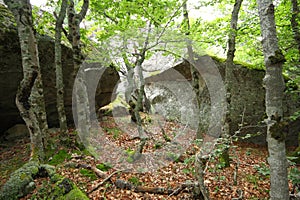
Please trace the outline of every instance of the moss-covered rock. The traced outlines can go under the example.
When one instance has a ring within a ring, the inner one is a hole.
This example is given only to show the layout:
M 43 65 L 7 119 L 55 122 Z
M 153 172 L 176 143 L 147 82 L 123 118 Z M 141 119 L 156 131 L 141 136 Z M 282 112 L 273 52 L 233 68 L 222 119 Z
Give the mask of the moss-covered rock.
M 19 169 L 12 173 L 11 177 L 1 189 L 0 196 L 0 200 L 11 200 L 18 199 L 23 196 L 24 196 L 32 191 L 35 187 L 35 185 L 33 181 L 35 176 L 39 173 L 39 165 L 37 162 L 31 161 L 24 165 Z
M 66 178 L 62 178 L 61 180 L 57 181 L 49 197 L 48 197 L 49 199 L 66 200 L 86 200 L 90 199 L 79 189 L 77 187 L 70 179 Z
M 51 182 L 47 181 L 45 185 L 42 186 L 42 188 L 38 189 L 38 193 L 33 195 L 32 199 L 46 199 L 69 200 L 82 200 L 89 199 L 71 180 L 60 175 L 55 172 L 55 167 L 47 164 L 40 164 L 34 161 L 30 161 L 22 166 L 21 168 L 12 173 L 10 179 L 6 183 L 1 189 L 0 194 L 0 200 L 16 200 L 30 193 L 34 190 L 36 186 L 34 182 L 34 178 L 45 177 L 49 177 Z
M 75 188 L 69 192 L 65 197 L 65 200 L 89 200 L 89 199 L 85 194 L 84 195 L 82 191 L 77 188 Z
M 1 37 L 7 32 L 13 32 L 17 33 L 16 26 L 16 22 L 15 22 L 13 14 L 10 12 L 8 10 L 4 5 L 0 3 L 0 27 L 1 27 L 0 31 L 0 35 Z

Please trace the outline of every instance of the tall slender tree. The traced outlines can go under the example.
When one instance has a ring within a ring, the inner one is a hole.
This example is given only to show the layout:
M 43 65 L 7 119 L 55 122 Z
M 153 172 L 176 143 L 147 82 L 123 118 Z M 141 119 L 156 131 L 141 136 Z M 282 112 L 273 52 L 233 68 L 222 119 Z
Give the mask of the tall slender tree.
M 55 28 L 55 57 L 56 75 L 56 79 L 57 99 L 57 109 L 59 118 L 60 130 L 63 136 L 66 133 L 67 129 L 67 123 L 65 110 L 64 101 L 64 88 L 62 68 L 61 42 L 62 34 L 62 30 L 63 22 L 65 18 L 66 14 L 66 10 L 68 5 L 68 1 L 66 0 L 62 0 L 60 11 L 58 16 L 57 16 Z
M 239 13 L 241 6 L 243 0 L 236 0 L 233 9 L 231 16 L 230 27 L 228 37 L 227 58 L 226 60 L 225 77 L 226 92 L 227 108 L 226 116 L 223 133 L 223 138 L 228 138 L 230 134 L 230 123 L 231 103 L 231 96 L 233 88 L 232 82 L 233 83 L 235 78 L 233 74 L 234 60 L 235 53 L 236 49 L 236 38 L 238 29 L 237 26 L 238 19 Z M 225 148 L 221 156 L 222 156 L 223 159 L 225 164 L 225 168 L 230 166 L 229 159 L 229 155 L 228 151 L 229 149 L 229 145 L 225 145 Z
M 204 169 L 207 161 L 207 157 L 201 157 L 200 151 L 196 154 L 195 165 L 196 178 L 199 185 L 199 191 L 201 192 L 195 191 L 195 192 L 198 197 L 203 199 L 208 200 L 210 199 L 208 190 L 205 185 L 204 182 Z M 198 108 L 200 108 L 201 104 L 200 95 L 200 78 L 201 78 L 199 73 L 195 67 L 195 63 L 194 56 L 195 56 L 193 48 L 190 40 L 187 37 L 187 44 L 188 59 L 190 63 L 190 69 L 192 77 L 192 84 L 193 90 L 196 95 L 196 100 Z M 182 28 L 186 36 L 188 37 L 190 34 L 190 24 L 189 15 L 187 7 L 187 1 L 185 0 L 182 5 L 183 9 L 183 19 Z M 199 139 L 203 139 L 203 131 L 201 122 L 199 119 L 199 123 L 198 125 L 196 138 Z
M 274 13 L 274 6 L 272 0 L 257 0 L 260 22 L 264 57 L 264 61 L 266 66 L 266 73 L 264 78 L 264 82 L 266 91 L 266 95 L 265 99 L 267 119 L 265 119 L 267 126 L 267 138 L 269 155 L 268 160 L 270 167 L 270 199 L 275 200 L 282 200 L 289 199 L 289 193 L 287 171 L 288 163 L 287 163 L 285 143 L 285 135 L 283 129 L 283 108 L 282 104 L 284 87 L 284 82 L 282 74 L 282 66 L 285 61 L 284 57 L 278 46 L 278 41 L 277 37 Z
M 33 28 L 32 13 L 32 9 L 29 0 L 5 0 L 4 2 L 12 12 L 17 23 L 18 32 L 21 50 L 23 71 L 23 77 L 16 95 L 16 103 L 21 115 L 27 126 L 31 137 L 31 158 L 38 161 L 43 161 L 44 157 L 44 145 L 47 139 L 47 131 L 48 127 L 46 117 L 45 106 L 39 60 L 37 44 Z
M 82 45 L 81 40 L 80 25 L 82 21 L 85 17 L 87 13 L 89 5 L 89 0 L 84 0 L 79 13 L 76 12 L 75 8 L 75 4 L 73 0 L 69 0 L 69 4 L 67 9 L 68 23 L 69 30 L 68 39 L 72 46 L 73 54 L 74 74 L 73 75 L 74 81 L 76 77 L 76 81 L 74 82 L 73 93 L 75 94 L 74 98 L 76 105 L 76 112 L 75 123 L 77 123 L 77 127 L 81 133 L 85 136 L 83 142 L 86 144 L 87 141 L 85 140 L 90 132 L 91 128 L 90 123 L 90 109 L 88 100 L 87 87 L 85 82 L 84 71 L 80 70 L 80 65 L 82 64 L 84 57 L 81 47 Z
M 299 9 L 298 0 L 291 0 L 292 7 L 292 11 L 291 24 L 293 32 L 295 43 L 296 41 L 298 52 L 300 56 L 300 38 L 299 21 L 299 15 L 300 11 Z M 300 61 L 300 57 L 299 55 L 299 59 L 298 61 Z

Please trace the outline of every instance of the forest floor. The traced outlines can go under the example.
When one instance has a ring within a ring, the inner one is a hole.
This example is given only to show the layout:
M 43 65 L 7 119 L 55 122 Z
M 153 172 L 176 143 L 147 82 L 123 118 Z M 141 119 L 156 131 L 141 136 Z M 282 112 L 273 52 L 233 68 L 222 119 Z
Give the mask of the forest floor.
M 72 180 L 80 189 L 86 193 L 89 198 L 94 200 L 105 199 L 193 199 L 192 194 L 189 187 L 182 187 L 195 182 L 194 169 L 194 163 L 195 153 L 200 149 L 194 144 L 190 145 L 182 155 L 174 161 L 168 163 L 163 167 L 153 172 L 145 172 L 141 173 L 126 171 L 118 171 L 110 164 L 96 159 L 88 152 L 79 146 L 76 142 L 77 134 L 70 130 L 68 145 L 61 145 L 59 141 L 59 133 L 53 133 L 51 137 L 50 150 L 48 156 L 48 164 L 55 165 L 58 173 Z M 238 142 L 234 142 L 229 150 L 230 158 L 230 166 L 226 168 L 218 157 L 211 158 L 208 163 L 205 173 L 205 184 L 209 190 L 211 199 L 231 200 L 233 198 L 238 198 L 242 194 L 243 199 L 269 199 L 269 172 L 268 165 L 266 161 L 267 155 L 267 151 L 266 147 L 250 144 Z M 29 160 L 30 152 L 30 140 L 26 138 L 14 142 L 14 144 L 6 146 L 0 146 L 0 187 L 6 182 L 9 177 L 10 173 L 17 169 Z M 118 144 L 126 149 L 125 145 L 130 145 L 127 149 L 131 149 L 138 143 L 130 135 L 121 130 L 114 120 L 108 118 L 100 124 L 104 132 L 111 142 Z M 35 178 L 36 189 L 33 192 L 22 199 L 47 199 L 47 194 L 51 193 L 51 181 L 47 178 Z M 165 133 L 157 136 L 162 141 L 166 140 L 166 134 L 172 139 L 173 128 L 180 125 L 168 121 L 164 126 Z M 145 145 L 145 151 L 151 152 L 159 139 L 152 144 Z M 130 184 L 131 188 L 124 188 L 116 183 L 119 181 Z M 162 188 L 170 190 L 165 194 L 159 194 Z M 290 182 L 290 191 L 292 191 L 292 183 Z

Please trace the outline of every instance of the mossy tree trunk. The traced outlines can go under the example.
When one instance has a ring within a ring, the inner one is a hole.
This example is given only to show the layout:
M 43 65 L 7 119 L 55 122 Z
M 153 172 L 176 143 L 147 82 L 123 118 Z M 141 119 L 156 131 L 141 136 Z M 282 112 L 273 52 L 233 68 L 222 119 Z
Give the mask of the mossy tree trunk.
M 230 132 L 230 122 L 231 124 L 230 114 L 232 109 L 231 104 L 231 98 L 232 90 L 234 90 L 233 85 L 232 83 L 235 82 L 235 77 L 233 73 L 234 59 L 236 48 L 235 49 L 236 43 L 236 38 L 238 29 L 237 28 L 238 16 L 241 6 L 243 0 L 236 0 L 233 9 L 231 17 L 230 28 L 228 38 L 228 47 L 226 63 L 225 74 L 226 95 L 227 107 L 225 122 L 223 129 L 223 133 L 222 136 L 225 140 L 224 150 L 221 155 L 221 159 L 224 163 L 225 168 L 230 166 L 229 151 L 230 142 L 228 141 L 231 133 Z
M 17 23 L 18 33 L 20 42 L 22 59 L 23 73 L 23 77 L 16 95 L 16 104 L 24 121 L 28 127 L 31 138 L 32 159 L 40 161 L 43 161 L 44 157 L 44 147 L 47 137 L 48 128 L 46 116 L 42 82 L 39 61 L 37 43 L 33 29 L 32 12 L 31 5 L 28 0 L 5 0 L 4 2 L 12 12 Z
M 274 6 L 272 0 L 257 0 L 260 21 L 264 59 L 266 67 L 266 73 L 264 79 L 266 94 L 265 100 L 267 119 L 264 120 L 267 124 L 267 138 L 269 155 L 268 160 L 270 167 L 270 199 L 275 200 L 282 200 L 289 199 L 289 193 L 287 169 L 288 165 L 286 156 L 285 137 L 284 131 L 282 130 L 281 126 L 283 118 L 283 107 L 282 103 L 283 99 L 284 83 L 282 72 L 282 66 L 285 60 L 285 59 L 281 51 L 279 50 L 274 13 Z
M 67 0 L 62 0 L 60 11 L 58 16 L 56 20 L 55 31 L 55 57 L 56 75 L 56 79 L 57 99 L 57 109 L 59 118 L 60 130 L 63 137 L 66 134 L 67 130 L 67 123 L 65 110 L 64 99 L 64 88 L 62 68 L 62 61 L 61 44 L 62 30 L 63 22 L 65 18 L 66 14 L 66 11 L 68 4 Z

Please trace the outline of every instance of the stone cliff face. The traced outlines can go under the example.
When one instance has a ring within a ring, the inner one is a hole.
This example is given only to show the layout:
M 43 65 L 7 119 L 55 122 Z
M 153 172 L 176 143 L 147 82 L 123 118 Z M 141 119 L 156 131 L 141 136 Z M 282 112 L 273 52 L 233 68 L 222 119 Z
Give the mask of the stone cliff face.
M 263 123 L 265 115 L 265 90 L 262 82 L 265 72 L 261 70 L 250 69 L 241 65 L 235 65 L 233 72 L 234 73 L 233 88 L 233 92 L 231 98 L 230 132 L 233 134 L 240 129 L 240 136 L 251 134 L 262 133 L 259 135 L 246 140 L 258 144 L 266 144 L 266 127 Z M 188 62 L 182 62 L 174 67 L 163 72 L 157 75 L 146 78 L 146 89 L 147 95 L 154 106 L 156 106 L 167 118 L 176 119 L 181 118 L 185 122 L 184 116 L 192 116 L 186 120 L 190 121 L 195 118 L 195 113 L 193 112 L 195 101 L 190 93 L 191 91 L 186 84 L 191 80 L 190 68 Z M 204 129 L 207 129 L 210 122 L 211 110 L 211 92 L 215 91 L 208 91 L 204 80 L 200 80 L 201 97 L 201 106 L 197 111 Z M 284 110 L 285 116 L 290 116 L 300 108 L 300 97 L 293 98 L 291 94 L 285 94 L 284 105 Z M 297 137 L 300 130 L 300 118 L 297 121 L 290 123 L 288 127 L 287 145 L 297 145 L 298 141 Z M 225 63 L 213 59 L 221 75 L 224 81 L 225 67 Z M 242 127 L 239 125 L 244 121 Z M 179 96 L 177 91 L 181 91 Z M 191 100 L 186 100 L 188 96 Z M 180 102 L 184 99 L 185 103 Z
M 0 134 L 15 124 L 23 122 L 15 105 L 15 98 L 18 86 L 22 78 L 22 65 L 20 49 L 16 26 L 12 15 L 4 6 L 0 4 L 0 85 Z M 55 72 L 54 59 L 54 42 L 50 37 L 44 36 L 38 36 L 38 40 L 39 56 L 44 88 L 46 108 L 48 120 L 50 126 L 57 126 L 58 124 L 56 106 Z M 96 107 L 100 107 L 109 104 L 113 98 L 114 87 L 119 80 L 119 75 L 115 69 L 108 67 L 103 67 L 98 63 L 94 63 L 86 65 L 103 70 L 102 71 L 102 75 L 99 81 L 99 87 L 97 87 L 96 100 Z M 67 117 L 69 122 L 72 123 L 72 94 L 73 84 L 71 76 L 73 72 L 72 50 L 62 45 L 62 58 L 65 92 L 65 101 Z

